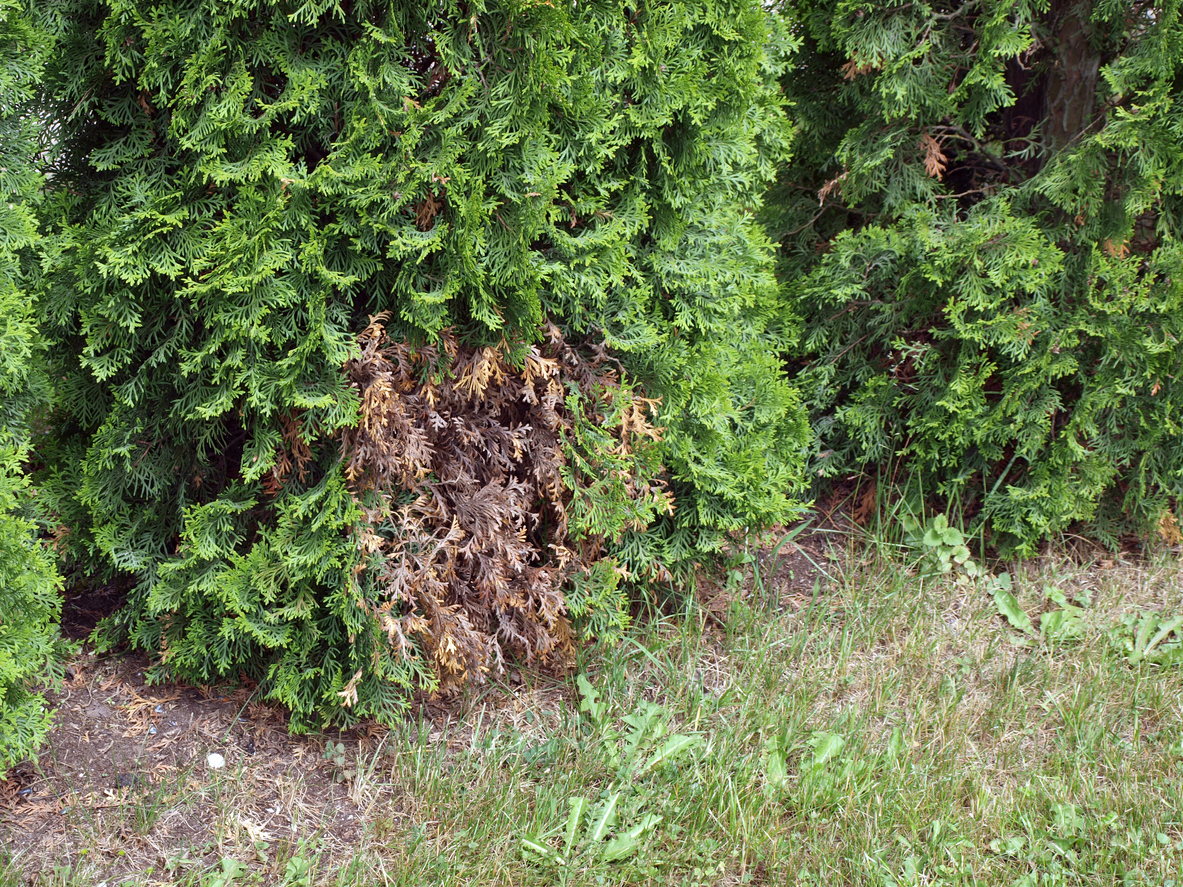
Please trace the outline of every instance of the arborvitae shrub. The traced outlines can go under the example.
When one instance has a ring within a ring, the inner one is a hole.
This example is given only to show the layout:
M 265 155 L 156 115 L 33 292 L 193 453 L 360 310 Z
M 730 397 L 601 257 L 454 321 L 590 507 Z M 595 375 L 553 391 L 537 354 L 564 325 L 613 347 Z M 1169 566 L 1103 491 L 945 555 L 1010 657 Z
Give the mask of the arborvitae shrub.
M 811 472 L 827 480 L 878 471 L 884 484 L 909 479 L 939 508 L 952 508 L 1002 550 L 1032 551 L 1039 542 L 1080 524 L 1107 542 L 1171 517 L 1183 490 L 1183 447 L 1179 422 L 1183 399 L 1183 255 L 1178 244 L 1183 191 L 1183 54 L 1178 4 L 1062 0 L 1040 4 L 1002 0 L 896 3 L 789 2 L 802 24 L 802 45 L 786 84 L 800 126 L 798 143 L 773 201 L 792 303 L 807 327 L 793 358 L 819 441 Z
M 753 217 L 787 131 L 778 85 L 785 34 L 756 0 L 649 4 L 516 2 L 374 3 L 54 1 L 36 4 L 59 36 L 44 95 L 56 145 L 44 224 L 51 235 L 42 299 L 59 397 L 41 491 L 68 530 L 62 544 L 75 569 L 129 581 L 128 602 L 103 631 L 159 654 L 158 670 L 198 680 L 252 674 L 293 711 L 295 725 L 396 711 L 410 685 L 478 676 L 510 655 L 556 665 L 570 655 L 573 619 L 590 631 L 609 631 L 624 619 L 626 582 L 683 578 L 733 530 L 789 517 L 807 426 L 778 361 L 785 344 L 769 245 Z
M 22 514 L 28 507 L 28 487 L 22 475 L 21 459 L 27 450 L 7 443 L 0 445 L 0 774 L 21 760 L 34 754 L 50 726 L 50 714 L 38 684 L 57 674 L 57 664 L 63 651 L 58 639 L 58 621 L 60 613 L 59 580 L 52 556 L 37 539 L 36 524 Z
M 44 400 L 46 387 L 33 306 L 28 295 L 31 253 L 38 237 L 31 207 L 41 183 L 30 162 L 37 142 L 29 105 L 49 43 L 46 35 L 33 27 L 15 3 L 0 0 L 0 401 L 0 667 L 0 776 L 13 764 L 34 753 L 49 726 L 49 713 L 36 685 L 53 671 L 58 656 L 57 625 L 60 610 L 59 581 L 52 556 L 39 540 L 34 515 L 34 502 L 23 470 L 29 447 L 31 411 Z

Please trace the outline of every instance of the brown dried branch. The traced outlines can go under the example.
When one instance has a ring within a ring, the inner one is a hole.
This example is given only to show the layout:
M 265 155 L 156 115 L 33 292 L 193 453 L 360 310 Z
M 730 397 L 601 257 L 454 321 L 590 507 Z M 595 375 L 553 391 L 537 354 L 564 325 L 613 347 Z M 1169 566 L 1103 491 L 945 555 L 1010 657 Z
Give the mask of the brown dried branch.
M 932 178 L 941 179 L 947 167 L 947 156 L 943 153 L 940 143 L 927 131 L 921 134 L 918 147 L 924 154 L 923 163 L 927 174 Z

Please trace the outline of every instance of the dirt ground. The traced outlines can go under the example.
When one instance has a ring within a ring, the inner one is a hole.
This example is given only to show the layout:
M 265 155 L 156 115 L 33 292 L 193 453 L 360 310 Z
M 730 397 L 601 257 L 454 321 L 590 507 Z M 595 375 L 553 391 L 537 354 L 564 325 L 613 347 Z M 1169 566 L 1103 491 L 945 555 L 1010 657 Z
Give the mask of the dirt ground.
M 731 553 L 737 562 L 734 576 L 729 580 L 725 577 L 700 577 L 697 590 L 698 602 L 713 623 L 720 626 L 726 622 L 729 607 L 736 599 L 749 599 L 764 607 L 797 609 L 807 604 L 816 590 L 821 590 L 838 575 L 840 565 L 848 559 L 849 527 L 828 521 L 825 526 L 818 527 L 805 523 L 789 527 L 776 526 L 764 533 L 757 542 L 739 546 Z
M 110 878 L 198 863 L 214 864 L 226 851 L 226 840 L 275 841 L 295 841 L 321 831 L 348 845 L 362 827 L 346 783 L 337 778 L 333 762 L 324 758 L 325 737 L 289 737 L 280 711 L 252 701 L 252 688 L 242 687 L 227 694 L 212 687 L 145 686 L 142 672 L 148 661 L 140 656 L 99 658 L 85 652 L 72 661 L 64 687 L 49 697 L 58 714 L 47 746 L 38 761 L 20 765 L 0 787 L 0 835 L 29 881 L 63 866 L 75 867 L 89 853 L 105 858 L 87 860 Z M 208 763 L 211 752 L 222 756 L 226 765 L 216 770 Z M 221 796 L 235 799 L 232 811 L 216 803 Z M 368 741 L 364 732 L 350 739 L 353 744 Z M 174 858 L 182 850 L 190 857 Z

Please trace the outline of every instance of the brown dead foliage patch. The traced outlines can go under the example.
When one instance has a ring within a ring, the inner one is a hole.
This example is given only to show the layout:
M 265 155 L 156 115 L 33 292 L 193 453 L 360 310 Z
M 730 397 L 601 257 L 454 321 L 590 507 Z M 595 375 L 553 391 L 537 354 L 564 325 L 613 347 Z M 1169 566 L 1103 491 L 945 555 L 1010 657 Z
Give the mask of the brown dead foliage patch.
M 601 558 L 603 535 L 573 532 L 569 509 L 577 482 L 565 454 L 564 440 L 581 420 L 598 422 L 622 394 L 620 380 L 602 349 L 589 357 L 565 343 L 558 328 L 548 324 L 543 343 L 519 351 L 517 366 L 507 360 L 508 346 L 465 347 L 447 333 L 438 346 L 418 346 L 391 340 L 384 329 L 385 315 L 377 315 L 359 338 L 362 354 L 345 368 L 361 399 L 360 424 L 344 433 L 343 446 L 347 477 L 366 516 L 358 540 L 367 559 L 360 585 L 370 589 L 366 603 L 384 630 L 393 649 L 408 657 L 418 648 L 427 652 L 444 689 L 503 670 L 506 657 L 519 659 L 529 666 L 562 671 L 573 661 L 574 637 L 563 591 L 563 583 Z M 614 418 L 617 457 L 660 437 L 650 418 L 655 403 L 629 394 L 628 406 Z M 672 508 L 662 483 L 630 475 L 621 479 L 628 496 Z

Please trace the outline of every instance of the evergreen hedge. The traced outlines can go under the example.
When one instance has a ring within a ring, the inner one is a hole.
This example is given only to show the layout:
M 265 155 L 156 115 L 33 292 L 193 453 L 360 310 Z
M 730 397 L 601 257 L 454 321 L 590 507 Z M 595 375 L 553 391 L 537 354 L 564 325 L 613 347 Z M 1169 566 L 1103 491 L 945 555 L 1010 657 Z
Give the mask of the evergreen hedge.
M 375 3 L 316 0 L 45 0 L 34 5 L 59 46 L 45 78 L 43 111 L 56 143 L 43 219 L 48 242 L 40 299 L 58 401 L 51 433 L 41 446 L 40 493 L 69 532 L 61 543 L 71 569 L 127 585 L 127 605 L 102 627 L 108 644 L 124 639 L 159 656 L 151 676 L 206 681 L 243 674 L 264 681 L 264 695 L 288 705 L 295 728 L 397 713 L 411 687 L 481 676 L 510 655 L 561 665 L 575 630 L 609 632 L 626 618 L 625 584 L 683 581 L 735 531 L 791 517 L 808 424 L 779 362 L 787 341 L 769 243 L 753 217 L 788 136 L 779 85 L 789 38 L 758 0 L 560 3 L 514 0 Z
M 34 308 L 27 290 L 36 269 L 30 264 L 38 230 L 32 208 L 42 183 L 32 164 L 36 135 L 35 122 L 28 110 L 50 42 L 45 34 L 34 27 L 14 1 L 0 0 L 0 663 L 0 776 L 12 765 L 34 752 L 49 726 L 49 711 L 35 685 L 53 673 L 60 651 L 56 633 L 61 603 L 58 594 L 59 579 L 52 554 L 39 542 L 33 501 L 23 467 L 29 452 L 33 411 L 45 401 L 47 388 Z
M 1183 32 L 1177 2 L 966 0 L 890 3 L 849 0 L 795 0 L 784 5 L 801 23 L 802 44 L 785 84 L 800 129 L 793 159 L 784 170 L 773 205 L 792 306 L 805 322 L 805 333 L 792 356 L 818 439 L 812 472 L 830 481 L 878 471 L 883 484 L 910 482 L 1003 551 L 1032 552 L 1040 542 L 1077 526 L 1115 545 L 1123 533 L 1157 527 L 1173 542 L 1182 487 L 1183 255 L 1178 241 L 1183 215 Z

